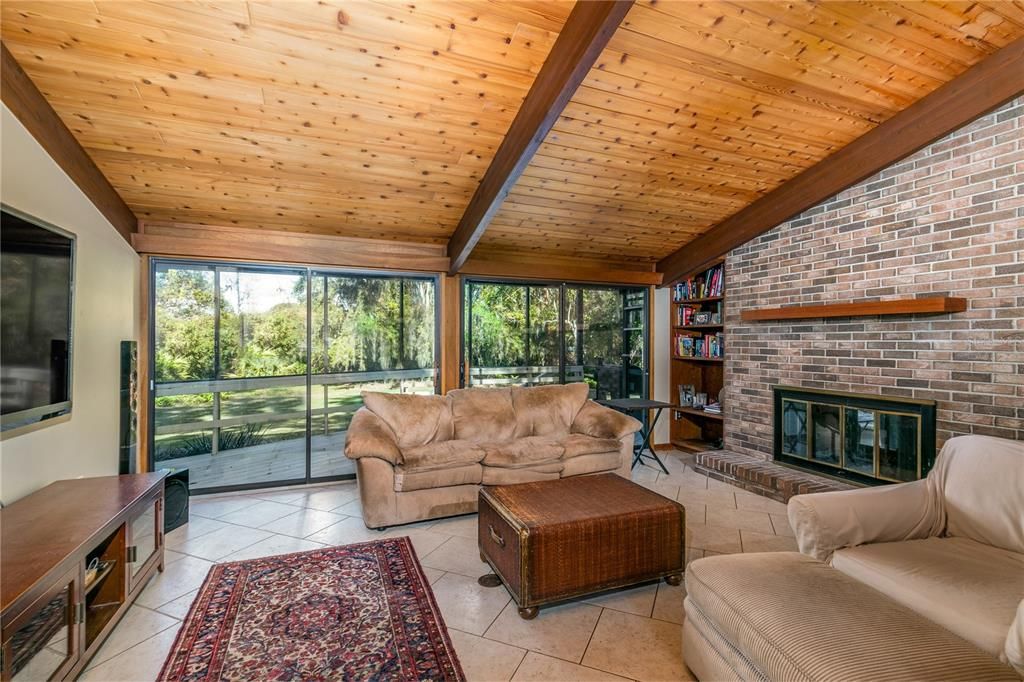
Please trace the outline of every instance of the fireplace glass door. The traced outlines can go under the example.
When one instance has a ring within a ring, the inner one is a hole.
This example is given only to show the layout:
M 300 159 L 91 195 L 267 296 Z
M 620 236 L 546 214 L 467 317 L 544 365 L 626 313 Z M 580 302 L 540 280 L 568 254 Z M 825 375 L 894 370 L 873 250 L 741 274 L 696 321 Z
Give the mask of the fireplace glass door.
M 777 420 L 779 453 L 786 459 L 800 460 L 819 467 L 824 471 L 846 472 L 887 482 L 901 482 L 917 480 L 925 473 L 922 469 L 922 415 L 839 404 L 832 402 L 782 398 L 777 409 L 781 408 L 781 418 Z

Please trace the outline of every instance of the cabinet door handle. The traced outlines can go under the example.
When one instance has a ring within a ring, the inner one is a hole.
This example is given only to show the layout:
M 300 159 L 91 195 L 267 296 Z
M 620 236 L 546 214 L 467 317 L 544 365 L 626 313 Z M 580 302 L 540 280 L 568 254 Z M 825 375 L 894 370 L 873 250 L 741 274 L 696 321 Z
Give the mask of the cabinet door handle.
M 135 563 L 137 560 L 137 546 L 129 546 L 127 549 L 127 563 Z
M 505 542 L 502 536 L 500 535 L 494 530 L 493 525 L 489 525 L 489 533 L 491 540 L 500 546 L 500 547 L 505 548 Z

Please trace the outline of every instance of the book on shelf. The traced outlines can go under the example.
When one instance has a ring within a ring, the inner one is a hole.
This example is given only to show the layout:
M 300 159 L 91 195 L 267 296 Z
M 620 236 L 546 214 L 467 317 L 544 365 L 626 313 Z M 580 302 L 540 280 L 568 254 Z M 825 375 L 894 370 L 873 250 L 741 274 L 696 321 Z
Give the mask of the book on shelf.
M 673 300 L 678 303 L 693 299 L 700 299 L 722 296 L 724 271 L 723 264 L 718 264 L 700 274 L 681 281 L 675 284 L 673 290 Z
M 706 334 L 702 336 L 694 336 L 687 334 L 676 334 L 675 350 L 676 357 L 716 358 L 724 358 L 724 333 L 720 332 L 715 334 Z
M 703 408 L 706 413 L 715 414 L 722 414 L 721 404 L 716 402 L 707 405 Z
M 721 304 L 717 303 L 714 310 L 703 309 L 700 305 L 679 305 L 676 310 L 676 326 L 693 326 L 715 324 L 721 324 Z

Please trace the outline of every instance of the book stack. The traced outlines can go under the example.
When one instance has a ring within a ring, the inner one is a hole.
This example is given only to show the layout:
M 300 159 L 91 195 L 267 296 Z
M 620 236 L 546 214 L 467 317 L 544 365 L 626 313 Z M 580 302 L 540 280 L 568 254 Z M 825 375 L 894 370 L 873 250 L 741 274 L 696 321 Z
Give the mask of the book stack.
M 675 352 L 678 357 L 689 357 L 720 358 L 724 357 L 724 334 L 720 332 L 716 334 L 709 334 L 702 336 L 691 336 L 684 334 L 677 335 Z
M 687 305 L 683 304 L 676 307 L 676 326 L 683 326 L 717 324 L 721 324 L 721 303 L 716 303 L 714 309 L 708 309 L 708 303 L 703 304 Z
M 674 287 L 673 298 L 676 303 L 688 300 L 721 296 L 723 287 L 723 265 L 719 264 L 698 275 L 679 282 Z
M 714 402 L 703 407 L 705 412 L 713 414 L 722 414 L 721 404 L 717 402 Z
M 677 308 L 677 320 L 676 322 L 677 326 L 688 326 L 693 323 L 693 314 L 699 310 L 693 306 L 682 305 Z

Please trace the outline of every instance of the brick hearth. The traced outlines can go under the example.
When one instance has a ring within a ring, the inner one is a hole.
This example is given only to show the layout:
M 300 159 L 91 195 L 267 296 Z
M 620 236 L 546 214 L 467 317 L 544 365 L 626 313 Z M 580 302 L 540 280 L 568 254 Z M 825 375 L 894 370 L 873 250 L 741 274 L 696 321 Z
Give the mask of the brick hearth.
M 772 462 L 746 455 L 724 451 L 716 451 L 695 455 L 695 469 L 712 478 L 723 481 L 757 494 L 785 503 L 791 496 L 799 494 L 847 490 L 856 487 L 845 483 L 803 472 Z

